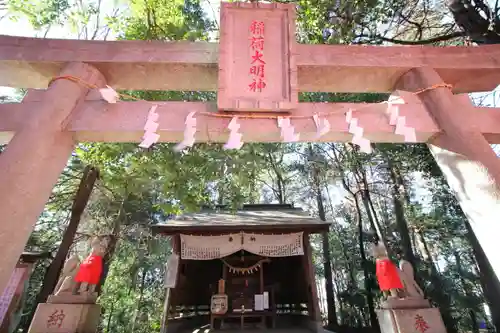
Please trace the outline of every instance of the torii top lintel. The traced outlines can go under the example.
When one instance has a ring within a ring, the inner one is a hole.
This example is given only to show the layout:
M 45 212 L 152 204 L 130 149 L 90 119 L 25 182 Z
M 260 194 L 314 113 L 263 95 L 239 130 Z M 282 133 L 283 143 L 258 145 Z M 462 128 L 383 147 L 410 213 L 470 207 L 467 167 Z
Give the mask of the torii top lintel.
M 296 44 L 295 33 L 295 8 L 294 4 L 236 2 L 232 3 L 222 2 L 220 22 L 221 27 L 219 53 L 218 102 L 218 109 L 229 111 L 290 111 L 298 107 L 297 65 L 295 60 L 296 52 L 294 52 Z

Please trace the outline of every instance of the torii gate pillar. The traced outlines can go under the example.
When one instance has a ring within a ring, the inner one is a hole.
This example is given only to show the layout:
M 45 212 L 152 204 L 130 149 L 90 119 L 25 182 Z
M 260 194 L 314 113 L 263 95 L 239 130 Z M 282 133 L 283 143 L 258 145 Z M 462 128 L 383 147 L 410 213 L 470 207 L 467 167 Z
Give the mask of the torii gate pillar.
M 42 212 L 54 186 L 66 165 L 75 145 L 72 133 L 65 130 L 66 122 L 78 103 L 86 96 L 88 89 L 77 83 L 67 80 L 55 80 L 44 94 L 42 103 L 33 104 L 41 106 L 32 115 L 31 119 L 25 119 L 25 124 L 14 136 L 0 156 L 0 224 L 0 290 L 4 290 L 12 272 L 21 254 L 39 216 Z M 93 67 L 83 63 L 71 63 L 65 67 L 60 75 L 78 77 L 87 82 L 99 86 L 104 85 L 104 77 Z M 29 104 L 30 96 L 29 92 L 23 103 Z
M 473 126 L 474 122 L 472 118 L 474 114 L 470 100 L 461 100 L 456 98 L 448 88 L 438 88 L 423 92 L 418 95 L 432 117 L 443 133 L 428 143 L 429 148 L 452 190 L 455 194 L 468 220 L 497 277 L 500 277 L 500 258 L 498 254 L 498 236 L 500 234 L 500 161 L 487 141 L 479 130 Z M 397 88 L 410 91 L 415 91 L 443 83 L 443 79 L 431 68 L 418 68 L 406 73 L 400 80 Z

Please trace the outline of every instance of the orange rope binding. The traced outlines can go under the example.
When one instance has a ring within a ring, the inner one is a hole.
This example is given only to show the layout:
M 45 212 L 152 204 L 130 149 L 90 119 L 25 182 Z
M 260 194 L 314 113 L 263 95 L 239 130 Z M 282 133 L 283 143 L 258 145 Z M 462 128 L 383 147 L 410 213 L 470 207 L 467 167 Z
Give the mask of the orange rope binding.
M 244 119 L 278 119 L 278 117 L 284 117 L 292 119 L 305 119 L 312 118 L 312 115 L 290 116 L 292 115 L 270 115 L 248 114 L 237 115 L 211 112 L 198 112 L 196 113 L 210 117 L 223 118 L 231 118 L 236 117 Z M 54 81 L 64 79 L 81 84 L 87 88 L 92 89 L 98 89 L 97 85 L 91 84 L 80 78 L 70 75 L 62 76 L 53 77 L 49 82 L 49 87 Z M 451 90 L 453 87 L 451 84 L 439 83 L 412 93 L 418 95 L 428 91 L 440 88 L 447 88 Z M 316 115 L 325 117 L 333 114 L 346 113 L 342 107 L 341 109 L 329 112 L 320 113 L 316 113 Z M 133 96 L 116 92 L 120 97 L 137 101 L 146 101 L 141 99 L 140 99 Z M 385 101 L 378 104 L 385 104 L 389 102 Z M 362 107 L 352 111 L 358 111 L 364 107 Z M 147 101 L 152 103 L 151 101 Z

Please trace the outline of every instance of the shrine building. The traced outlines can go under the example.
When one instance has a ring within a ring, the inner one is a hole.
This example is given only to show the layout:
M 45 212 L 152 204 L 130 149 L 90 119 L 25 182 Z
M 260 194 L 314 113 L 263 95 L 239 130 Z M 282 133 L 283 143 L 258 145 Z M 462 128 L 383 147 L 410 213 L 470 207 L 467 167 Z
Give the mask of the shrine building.
M 232 213 L 223 207 L 218 207 L 214 210 L 205 209 L 198 213 L 182 215 L 164 224 L 152 226 L 154 233 L 172 237 L 173 253 L 167 264 L 166 282 L 167 298 L 165 306 L 168 316 L 167 333 L 190 332 L 197 328 L 203 327 L 218 330 L 222 328 L 283 328 L 300 326 L 315 330 L 321 327 L 321 321 L 309 239 L 311 234 L 329 231 L 329 223 L 311 217 L 303 211 L 290 205 L 252 204 Z

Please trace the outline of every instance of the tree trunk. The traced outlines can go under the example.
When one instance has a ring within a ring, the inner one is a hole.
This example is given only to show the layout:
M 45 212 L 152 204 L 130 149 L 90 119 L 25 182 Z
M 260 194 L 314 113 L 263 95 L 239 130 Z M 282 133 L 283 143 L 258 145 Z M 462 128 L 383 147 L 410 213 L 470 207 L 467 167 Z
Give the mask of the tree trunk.
M 355 194 L 351 190 L 346 180 L 344 168 L 342 167 L 342 163 L 339 158 L 337 154 L 336 148 L 332 144 L 332 151 L 336 165 L 340 172 L 341 176 L 341 182 L 345 191 L 355 198 Z M 353 265 L 350 264 L 350 260 L 347 254 L 347 252 L 343 242 L 341 242 L 343 255 L 346 260 L 347 266 L 348 272 L 349 270 L 350 281 L 349 285 L 351 288 L 358 289 L 356 280 L 354 276 L 354 272 Z M 333 207 L 331 203 L 331 198 L 329 197 L 331 207 L 333 212 Z M 333 225 L 334 230 L 339 233 L 334 227 Z
M 389 248 L 383 235 L 381 227 L 375 210 L 371 199 L 367 177 L 366 172 L 361 164 L 360 164 L 358 159 L 356 157 L 356 162 L 357 169 L 355 174 L 357 174 L 361 184 L 358 182 L 362 197 L 363 204 L 367 213 L 370 225 L 375 234 L 374 238 L 374 242 L 382 241 L 387 250 Z
M 376 224 L 371 211 L 369 200 L 368 190 L 366 189 L 362 189 L 361 192 L 362 201 L 366 212 L 367 214 L 371 229 L 375 232 L 374 238 L 373 242 L 377 243 L 381 240 L 383 240 L 382 235 L 379 228 Z M 384 244 L 387 249 L 387 245 L 384 241 Z
M 103 267 L 101 277 L 99 283 L 96 287 L 96 292 L 101 293 L 103 287 L 109 272 L 110 267 L 112 259 L 117 247 L 117 243 L 119 238 L 120 228 L 122 222 L 126 215 L 125 208 L 125 202 L 128 200 L 129 194 L 126 194 L 121 203 L 119 208 L 118 215 L 114 222 L 113 229 L 111 235 L 109 235 L 110 239 L 108 246 L 107 251 L 103 259 Z
M 459 276 L 462 286 L 463 291 L 468 300 L 469 300 L 473 297 L 472 296 L 467 286 L 463 277 L 463 271 L 461 263 L 460 257 L 457 251 L 454 251 L 454 255 Z M 468 310 L 471 322 L 472 330 L 473 333 L 479 333 L 479 327 L 477 322 L 477 318 L 474 309 L 470 308 Z M 452 243 L 450 245 L 454 247 Z
M 433 300 L 438 304 L 442 315 L 443 321 L 449 333 L 453 333 L 457 332 L 454 319 L 451 313 L 451 300 L 450 295 L 446 294 L 442 289 L 437 286 L 442 286 L 441 276 L 436 267 L 434 263 L 422 230 L 418 230 L 417 234 L 423 246 L 425 251 L 429 257 L 429 265 L 431 270 L 430 275 L 431 282 L 434 287 L 430 295 Z
M 337 295 L 336 301 L 339 307 L 339 310 L 337 314 L 339 325 L 343 325 L 344 323 L 344 317 L 343 313 L 344 309 L 343 303 L 341 297 L 339 297 L 339 293 L 341 289 L 338 283 L 338 274 L 335 274 L 334 280 L 333 280 L 336 292 L 336 297 Z
M 417 261 L 412 248 L 410 235 L 407 222 L 405 217 L 404 210 L 404 205 L 403 196 L 400 190 L 401 185 L 398 180 L 399 178 L 395 167 L 389 157 L 386 157 L 387 162 L 392 182 L 392 188 L 393 200 L 396 223 L 398 230 L 400 234 L 405 259 L 411 263 L 414 268 L 415 272 L 415 277 L 417 281 L 419 281 L 417 272 L 418 270 Z
M 114 308 L 116 300 L 111 303 L 111 308 L 109 312 L 106 328 L 106 333 L 110 333 L 112 316 L 114 315 Z
M 373 282 L 373 278 L 371 278 L 368 269 L 368 264 L 364 247 L 364 243 L 362 219 L 361 211 L 358 198 L 354 195 L 355 204 L 356 206 L 359 238 L 358 243 L 362 262 L 364 277 L 364 283 L 366 294 L 366 299 L 369 312 L 369 316 L 370 322 L 371 327 L 380 333 L 380 329 L 377 318 L 374 308 L 374 302 L 372 290 Z
M 486 301 L 490 309 L 493 325 L 498 333 L 500 330 L 500 283 L 493 270 L 485 254 L 470 225 L 468 220 L 464 217 L 464 221 L 467 231 L 466 237 L 471 245 L 479 270 L 480 281 Z
M 328 232 L 324 232 L 322 235 L 322 244 L 323 260 L 325 280 L 326 297 L 327 307 L 327 315 L 329 327 L 333 329 L 338 327 L 338 321 L 336 312 L 335 297 L 333 286 L 332 264 L 331 260 L 329 239 L 328 238 Z M 321 182 L 319 178 L 319 173 L 318 166 L 314 164 L 312 172 L 313 188 L 315 193 L 319 217 L 322 221 L 326 221 L 326 217 L 321 187 Z M 312 147 L 309 146 L 311 155 L 313 154 Z
M 338 322 L 336 312 L 335 299 L 335 295 L 333 289 L 333 283 L 332 268 L 329 245 L 328 233 L 324 232 L 326 233 L 322 233 L 322 243 L 323 257 L 325 276 L 325 282 L 326 298 L 328 314 L 328 323 L 330 328 L 338 327 Z
M 367 196 L 367 200 L 369 204 L 369 208 L 370 208 L 373 214 L 373 216 L 375 220 L 375 225 L 376 225 L 378 229 L 379 235 L 384 241 L 385 239 L 385 230 L 383 230 L 378 217 L 374 206 L 373 201 L 371 198 L 370 192 L 368 189 L 366 192 Z
M 141 279 L 141 283 L 139 289 L 139 299 L 137 303 L 137 306 L 135 311 L 131 329 L 130 332 L 135 332 L 135 329 L 143 300 L 145 283 L 146 271 L 147 273 L 145 266 L 142 270 Z
M 37 297 L 36 304 L 41 303 L 45 303 L 48 297 L 54 290 L 59 278 L 60 273 L 64 265 L 67 256 L 72 244 L 80 222 L 83 213 L 88 202 L 96 181 L 99 176 L 99 172 L 97 168 L 90 166 L 86 166 L 77 191 L 75 195 L 71 211 L 70 221 L 64 233 L 63 238 L 57 252 L 44 277 L 42 288 Z
M 258 203 L 258 198 L 260 195 L 257 190 L 257 174 L 256 169 L 252 168 L 251 175 L 251 177 L 249 185 L 249 202 L 250 204 L 254 204 Z M 256 195 L 257 192 L 259 195 Z
M 497 18 L 498 13 L 493 13 L 489 10 L 487 1 L 481 0 L 448 0 L 447 5 L 453 16 L 456 23 L 473 42 L 480 44 L 495 44 L 500 43 L 500 27 L 498 17 Z M 494 22 L 489 22 L 492 18 Z
M 278 192 L 278 200 L 279 204 L 285 204 L 286 199 L 285 198 L 285 186 L 283 178 L 280 172 L 276 171 L 277 180 Z
M 285 185 L 284 181 L 283 176 L 280 171 L 276 161 L 275 160 L 272 153 L 268 152 L 267 158 L 276 177 L 276 189 L 273 188 L 273 191 L 279 203 L 279 204 L 283 204 L 286 202 L 285 193 Z
M 219 181 L 217 185 L 217 194 L 218 192 L 217 204 L 222 206 L 224 204 L 225 188 L 225 168 L 226 164 L 224 163 L 222 163 L 220 167 L 220 170 Z

